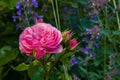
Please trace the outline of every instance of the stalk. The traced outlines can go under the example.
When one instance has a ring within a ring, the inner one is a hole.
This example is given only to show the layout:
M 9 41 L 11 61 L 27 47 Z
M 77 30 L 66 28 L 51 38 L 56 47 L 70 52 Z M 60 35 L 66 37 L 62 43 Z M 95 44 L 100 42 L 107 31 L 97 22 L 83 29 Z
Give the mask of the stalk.
M 26 10 L 25 10 L 24 11 L 27 23 L 28 26 L 30 26 L 29 19 L 28 21 L 28 16 Z M 24 7 L 23 5 L 24 9 L 25 9 L 25 5 Z
M 117 11 L 115 11 L 117 20 L 118 26 L 119 31 L 120 29 L 120 21 L 119 16 Z M 116 2 L 117 1 L 113 0 L 114 8 L 116 9 L 117 8 L 116 3 Z
M 58 5 L 58 0 L 55 0 L 56 8 L 57 17 L 58 25 L 58 29 L 60 30 L 61 29 L 60 22 L 59 12 Z
M 107 39 L 105 35 L 104 42 L 104 80 L 107 80 L 105 79 L 106 77 L 106 41 Z M 108 17 L 107 12 L 107 7 L 105 7 L 105 18 L 106 16 L 105 23 L 105 29 L 107 29 L 107 15 Z
M 55 20 L 56 26 L 58 28 L 59 28 L 58 25 L 56 14 L 54 5 L 53 0 L 51 0 L 52 7 Z

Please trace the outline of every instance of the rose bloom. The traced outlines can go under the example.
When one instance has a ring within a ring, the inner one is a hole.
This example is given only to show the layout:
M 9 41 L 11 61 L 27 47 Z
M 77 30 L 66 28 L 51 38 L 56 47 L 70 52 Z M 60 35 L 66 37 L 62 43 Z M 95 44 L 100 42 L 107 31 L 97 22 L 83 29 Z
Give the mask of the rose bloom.
M 27 27 L 21 34 L 19 38 L 19 47 L 21 52 L 25 52 L 27 56 L 31 56 L 34 51 L 35 51 L 35 54 L 34 55 L 36 59 L 43 58 L 45 55 L 47 51 L 49 54 L 53 54 L 60 53 L 63 49 L 63 48 L 60 44 L 62 40 L 62 37 L 61 32 L 50 24 L 44 23 L 39 23 L 35 25 L 34 25 L 31 27 Z
M 71 39 L 69 43 L 70 47 L 70 50 L 72 50 L 76 48 L 78 44 L 77 40 L 73 39 L 72 40 Z

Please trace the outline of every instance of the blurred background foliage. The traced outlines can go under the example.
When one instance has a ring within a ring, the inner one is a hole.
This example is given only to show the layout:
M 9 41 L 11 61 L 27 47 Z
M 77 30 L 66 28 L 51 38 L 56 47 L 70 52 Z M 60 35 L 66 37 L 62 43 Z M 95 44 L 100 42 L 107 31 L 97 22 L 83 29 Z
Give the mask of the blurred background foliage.
M 120 15 L 120 1 L 118 0 L 110 0 L 112 1 L 104 0 L 93 0 L 97 6 L 91 7 L 89 0 L 57 0 L 58 6 L 58 8 L 56 8 L 56 2 L 54 1 L 55 8 L 56 12 L 58 9 L 60 19 L 61 31 L 63 31 L 68 28 L 72 30 L 74 32 L 74 36 L 77 38 L 80 43 L 80 45 L 78 49 L 78 51 L 75 56 L 77 60 L 77 64 L 74 66 L 70 67 L 60 66 L 62 72 L 66 73 L 59 76 L 56 74 L 60 74 L 58 71 L 55 75 L 51 75 L 51 80 L 57 80 L 56 76 L 57 77 L 59 77 L 59 80 L 71 80 L 73 76 L 73 79 L 76 80 L 120 80 L 120 29 L 120 25 L 119 21 Z M 19 48 L 19 34 L 20 34 L 22 30 L 16 28 L 17 23 L 14 23 L 12 17 L 14 15 L 16 15 L 16 10 L 15 5 L 18 0 L 0 0 L 0 80 L 29 80 L 29 78 L 27 74 L 28 65 L 23 63 L 27 63 L 27 59 L 28 61 L 30 59 L 24 55 L 20 53 Z M 96 55 L 94 58 L 95 59 L 91 58 L 91 55 L 87 55 L 85 54 L 81 51 L 79 51 L 83 47 L 82 40 L 84 37 L 88 37 L 87 36 L 83 34 L 85 33 L 86 29 L 90 29 L 97 25 L 99 27 L 100 31 L 100 40 L 96 41 L 99 43 L 99 48 L 92 47 L 92 49 Z M 44 22 L 50 23 L 55 26 L 56 26 L 54 18 L 54 16 L 52 8 L 51 0 L 38 0 L 39 4 L 39 8 L 34 10 L 40 15 L 44 15 Z M 28 74 L 32 76 L 32 72 Z M 34 69 L 34 66 L 31 66 L 32 69 Z M 112 55 L 115 54 L 115 56 Z M 110 67 L 111 65 L 112 69 Z M 13 67 L 16 66 L 18 67 Z

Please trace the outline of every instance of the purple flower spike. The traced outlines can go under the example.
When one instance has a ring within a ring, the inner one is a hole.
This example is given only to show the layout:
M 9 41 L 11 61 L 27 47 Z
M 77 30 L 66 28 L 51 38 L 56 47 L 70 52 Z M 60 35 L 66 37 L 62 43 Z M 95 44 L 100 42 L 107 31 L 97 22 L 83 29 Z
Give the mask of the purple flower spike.
M 17 15 L 19 15 L 20 16 L 22 11 L 21 10 L 21 9 L 17 11 Z
M 38 8 L 38 1 L 36 0 L 32 0 L 33 6 L 36 8 Z
M 17 2 L 16 5 L 16 9 L 19 9 L 17 10 L 21 9 L 22 5 L 22 3 L 21 2 Z
M 82 51 L 86 54 L 88 54 L 89 53 L 88 48 L 86 48 Z
M 13 20 L 13 22 L 16 22 L 16 19 L 19 17 L 15 16 L 12 16 Z

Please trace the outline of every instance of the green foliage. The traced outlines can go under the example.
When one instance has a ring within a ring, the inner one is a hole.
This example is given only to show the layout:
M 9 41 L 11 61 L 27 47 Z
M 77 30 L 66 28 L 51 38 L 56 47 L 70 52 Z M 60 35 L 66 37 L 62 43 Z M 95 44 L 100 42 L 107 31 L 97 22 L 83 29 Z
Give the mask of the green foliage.
M 10 9 L 14 9 L 15 6 L 17 1 L 19 0 L 1 0 L 0 3 L 1 8 L 8 7 Z M 9 4 L 8 5 L 8 3 L 9 3 Z
M 63 64 L 63 68 L 65 76 L 66 77 L 62 80 L 72 80 L 72 78 L 68 73 L 67 67 Z
M 39 80 L 44 79 L 43 76 L 44 78 L 44 74 L 41 72 L 43 72 L 43 68 L 41 67 L 41 63 L 39 61 L 35 60 L 36 61 L 31 62 L 29 66 L 28 73 L 29 76 L 31 80 Z
M 81 42 L 84 35 L 85 31 L 86 28 L 90 28 L 94 26 L 93 22 L 100 28 L 101 38 L 98 42 L 99 42 L 100 46 L 98 49 L 94 48 L 96 54 L 96 58 L 92 59 L 88 54 L 87 56 L 81 52 L 76 52 L 75 57 L 76 56 L 78 63 L 78 64 L 72 67 L 70 58 L 75 52 L 66 52 L 66 53 L 55 66 L 52 71 L 49 77 L 50 77 L 51 80 L 73 80 L 73 78 L 72 74 L 74 74 L 82 80 L 103 80 L 110 71 L 108 68 L 109 68 L 109 63 L 110 59 L 109 57 L 111 53 L 116 53 L 117 55 L 114 60 L 115 63 L 119 73 L 120 71 L 120 57 L 120 30 L 118 30 L 118 26 L 117 22 L 116 13 L 114 12 L 118 12 L 118 16 L 120 17 L 119 7 L 120 1 L 116 1 L 117 8 L 114 9 L 114 5 L 112 1 L 109 2 L 109 4 L 100 6 L 98 7 L 87 7 L 89 3 L 87 2 L 90 0 L 58 0 L 58 6 L 60 18 L 61 27 L 61 31 L 63 31 L 68 28 L 72 30 L 80 43 Z M 37 60 L 31 61 L 26 64 L 25 62 L 27 58 L 24 54 L 19 54 L 19 48 L 18 50 L 19 41 L 18 43 L 19 37 L 19 33 L 21 33 L 21 30 L 16 31 L 14 27 L 18 24 L 17 23 L 13 23 L 12 18 L 12 16 L 16 14 L 15 3 L 20 0 L 0 0 L 0 80 L 12 80 L 8 77 L 15 74 L 19 76 L 13 78 L 19 80 L 19 78 L 22 80 L 29 80 L 28 78 L 29 76 L 31 80 L 41 80 L 41 79 L 46 77 L 45 70 L 46 72 L 50 69 L 48 67 L 44 68 L 42 64 Z M 53 25 L 56 26 L 55 23 L 54 17 L 51 4 L 51 0 L 39 0 L 39 8 L 34 10 L 37 11 L 39 15 L 43 15 L 44 17 L 44 21 Z M 94 9 L 100 10 L 98 14 L 97 14 L 93 16 L 97 16 L 98 20 L 99 21 L 95 21 L 88 19 L 91 17 L 90 12 L 93 8 Z M 46 65 L 51 67 L 54 62 L 54 60 L 58 59 L 60 56 L 64 54 L 64 50 L 60 55 L 58 53 L 54 56 L 55 58 L 50 59 L 51 62 L 46 63 L 50 65 Z M 120 74 L 115 74 L 112 78 L 111 80 L 120 80 L 119 76 Z M 53 0 L 54 4 L 56 11 L 56 5 L 55 0 Z M 24 76 L 27 72 L 28 70 L 28 75 Z M 64 8 L 68 8 L 65 11 Z M 79 51 L 81 48 L 78 47 Z M 80 45 L 81 46 L 82 42 Z
M 15 67 L 11 66 L 13 70 L 19 71 L 23 71 L 28 70 L 29 66 L 28 64 L 23 63 L 19 64 L 19 65 Z
M 6 46 L 0 49 L 0 66 L 4 65 L 13 60 L 17 57 L 19 51 L 16 49 L 14 49 L 9 46 Z

